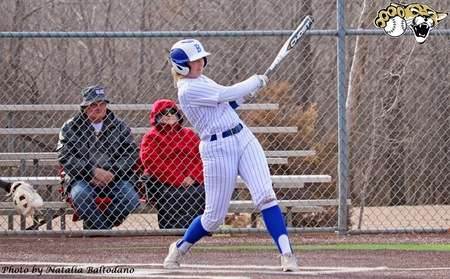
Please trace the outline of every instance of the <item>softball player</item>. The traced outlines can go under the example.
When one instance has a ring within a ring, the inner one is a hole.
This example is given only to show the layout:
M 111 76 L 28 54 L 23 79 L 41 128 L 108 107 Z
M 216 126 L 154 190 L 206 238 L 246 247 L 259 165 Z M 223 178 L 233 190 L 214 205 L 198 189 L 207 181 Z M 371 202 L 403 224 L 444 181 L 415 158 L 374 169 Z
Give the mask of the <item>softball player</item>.
M 174 44 L 170 51 L 169 58 L 172 65 L 172 74 L 178 90 L 179 102 L 182 110 L 201 138 L 200 149 L 201 156 L 204 167 L 206 202 L 204 214 L 194 219 L 181 240 L 175 242 L 170 245 L 168 254 L 164 261 L 164 267 L 170 269 L 179 268 L 181 259 L 190 248 L 194 244 L 210 232 L 216 231 L 224 221 L 235 186 L 238 173 L 242 177 L 250 191 L 254 203 L 261 212 L 268 231 L 272 237 L 281 255 L 282 271 L 294 271 L 298 270 L 297 262 L 290 245 L 284 220 L 273 190 L 267 160 L 260 143 L 235 112 L 236 107 L 243 101 L 243 97 L 254 93 L 266 85 L 268 78 L 263 75 L 254 75 L 246 80 L 231 86 L 222 86 L 202 74 L 203 70 L 207 63 L 207 56 L 211 54 L 206 52 L 199 40 L 185 39 Z

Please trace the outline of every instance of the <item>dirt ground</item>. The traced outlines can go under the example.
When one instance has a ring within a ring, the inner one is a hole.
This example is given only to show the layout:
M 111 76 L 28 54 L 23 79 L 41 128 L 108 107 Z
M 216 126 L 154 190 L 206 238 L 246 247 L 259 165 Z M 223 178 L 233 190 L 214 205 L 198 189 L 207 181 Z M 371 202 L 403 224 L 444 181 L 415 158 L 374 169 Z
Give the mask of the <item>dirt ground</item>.
M 43 272 L 38 278 L 111 278 L 115 277 L 126 278 L 218 278 L 226 279 L 247 278 L 413 278 L 450 278 L 450 252 L 426 252 L 379 250 L 375 251 L 359 250 L 338 251 L 334 250 L 300 251 L 296 252 L 301 267 L 299 272 L 289 273 L 281 273 L 276 250 L 251 249 L 247 247 L 272 244 L 272 240 L 267 235 L 243 235 L 229 236 L 219 235 L 205 238 L 186 255 L 181 270 L 172 271 L 162 269 L 162 262 L 167 252 L 167 246 L 178 237 L 160 236 L 118 237 L 28 237 L 6 236 L 0 237 L 0 278 L 27 278 L 39 276 L 39 269 Z M 450 234 L 403 234 L 338 236 L 334 234 L 300 234 L 290 235 L 294 245 L 309 244 L 353 243 L 450 243 Z

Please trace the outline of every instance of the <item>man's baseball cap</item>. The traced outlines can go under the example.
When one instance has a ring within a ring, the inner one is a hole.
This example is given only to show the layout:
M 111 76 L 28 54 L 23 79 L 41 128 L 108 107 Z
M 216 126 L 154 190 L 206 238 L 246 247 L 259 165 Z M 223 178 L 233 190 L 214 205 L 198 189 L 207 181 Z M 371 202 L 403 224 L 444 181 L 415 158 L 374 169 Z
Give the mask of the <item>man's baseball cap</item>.
M 103 101 L 107 103 L 109 103 L 109 101 L 105 94 L 104 87 L 99 85 L 95 85 L 86 88 L 82 90 L 83 101 L 79 106 L 84 107 L 88 106 L 93 103 L 99 101 Z

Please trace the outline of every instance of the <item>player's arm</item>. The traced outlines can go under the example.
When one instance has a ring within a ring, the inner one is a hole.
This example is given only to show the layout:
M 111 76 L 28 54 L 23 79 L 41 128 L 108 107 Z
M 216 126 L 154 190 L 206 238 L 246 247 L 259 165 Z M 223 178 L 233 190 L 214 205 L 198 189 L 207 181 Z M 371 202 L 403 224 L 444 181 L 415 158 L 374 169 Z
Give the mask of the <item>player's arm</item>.
M 253 75 L 253 76 L 243 81 L 230 86 L 224 86 L 217 84 L 210 84 L 206 87 L 202 84 L 189 84 L 185 90 L 188 92 L 190 101 L 193 105 L 215 106 L 219 103 L 236 101 L 236 106 L 246 96 L 257 91 L 259 89 L 265 86 L 267 82 L 267 77 L 260 75 Z
M 235 84 L 231 86 L 222 86 L 218 85 L 218 94 L 217 98 L 219 103 L 240 100 L 244 97 L 250 94 L 255 92 L 267 84 L 267 77 L 260 75 L 254 75 L 249 78 L 241 82 Z

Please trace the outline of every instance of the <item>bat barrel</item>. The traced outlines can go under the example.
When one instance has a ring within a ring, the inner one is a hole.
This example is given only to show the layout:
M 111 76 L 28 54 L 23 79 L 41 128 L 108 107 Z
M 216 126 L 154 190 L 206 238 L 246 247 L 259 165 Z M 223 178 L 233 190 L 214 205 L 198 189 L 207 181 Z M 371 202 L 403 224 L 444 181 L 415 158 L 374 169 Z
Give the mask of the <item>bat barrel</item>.
M 297 44 L 300 39 L 301 36 L 309 29 L 310 29 L 314 21 L 313 17 L 309 15 L 306 15 L 300 24 L 285 43 L 280 50 L 272 63 L 266 71 L 265 71 L 264 75 L 268 76 L 268 77 L 273 73 L 275 69 L 281 62 L 295 45 Z

